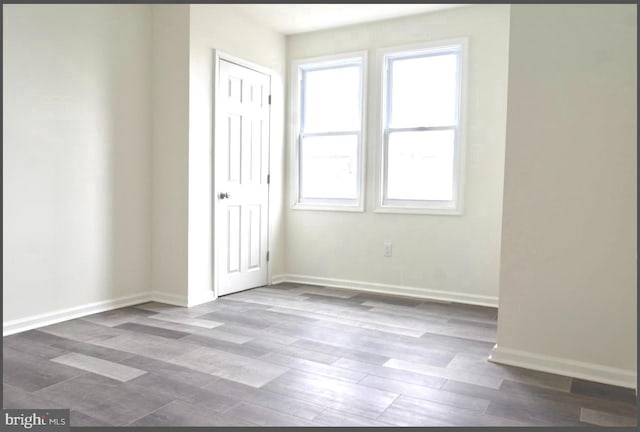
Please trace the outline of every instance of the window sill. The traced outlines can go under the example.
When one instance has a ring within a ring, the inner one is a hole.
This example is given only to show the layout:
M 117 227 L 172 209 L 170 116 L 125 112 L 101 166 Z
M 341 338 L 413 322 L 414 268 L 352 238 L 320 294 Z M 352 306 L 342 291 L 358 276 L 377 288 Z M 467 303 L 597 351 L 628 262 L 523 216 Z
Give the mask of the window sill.
M 411 214 L 434 215 L 462 216 L 464 211 L 460 208 L 415 207 L 404 206 L 400 207 L 396 206 L 385 206 L 379 205 L 372 211 L 375 213 L 402 214 Z
M 322 211 L 347 212 L 357 212 L 361 213 L 364 212 L 364 205 L 340 205 L 330 204 L 324 205 L 320 204 L 300 203 L 296 203 L 291 206 L 292 210 Z

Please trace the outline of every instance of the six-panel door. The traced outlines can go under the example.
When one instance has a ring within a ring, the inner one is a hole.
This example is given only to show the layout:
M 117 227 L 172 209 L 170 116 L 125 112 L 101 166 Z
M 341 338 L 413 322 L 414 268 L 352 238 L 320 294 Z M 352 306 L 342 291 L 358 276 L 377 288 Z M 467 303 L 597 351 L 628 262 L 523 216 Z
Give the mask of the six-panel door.
M 228 61 L 220 60 L 218 93 L 216 104 L 216 134 L 215 157 L 216 177 L 215 187 L 217 207 L 216 232 L 216 246 L 218 250 L 218 296 L 265 285 L 267 280 L 269 131 L 269 110 L 270 76 Z

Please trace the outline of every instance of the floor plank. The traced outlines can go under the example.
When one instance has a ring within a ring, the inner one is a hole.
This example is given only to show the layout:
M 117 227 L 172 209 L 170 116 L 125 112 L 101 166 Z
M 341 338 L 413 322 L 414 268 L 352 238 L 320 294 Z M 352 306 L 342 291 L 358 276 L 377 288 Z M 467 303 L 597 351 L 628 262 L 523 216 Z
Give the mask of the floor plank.
M 256 425 L 237 417 L 231 416 L 211 410 L 207 404 L 193 404 L 180 401 L 173 401 L 144 416 L 133 421 L 127 424 L 128 426 L 159 427 L 193 427 L 234 426 L 256 426 Z
M 313 419 L 313 422 L 319 426 L 342 427 L 387 427 L 391 426 L 387 423 L 343 412 L 335 409 L 328 408 Z
M 294 415 L 303 419 L 311 420 L 326 408 L 321 405 L 307 402 L 285 394 L 274 393 L 263 388 L 258 389 L 244 384 L 221 378 L 213 384 L 205 387 L 205 389 L 222 395 L 268 408 L 288 414 Z
M 268 350 L 244 344 L 240 344 L 226 341 L 200 334 L 195 334 L 181 339 L 185 342 L 201 346 L 213 348 L 231 353 L 253 358 L 258 358 L 268 353 Z
M 118 309 L 95 314 L 82 318 L 83 320 L 104 326 L 113 327 L 127 322 L 131 322 L 135 319 L 155 314 L 154 312 L 134 307 L 127 307 Z
M 502 384 L 503 378 L 494 376 L 485 375 L 481 375 L 461 369 L 452 369 L 435 367 L 422 363 L 418 363 L 410 362 L 399 359 L 391 359 L 383 366 L 398 369 L 405 370 L 422 374 L 432 376 L 483 386 L 496 389 Z
M 272 392 L 292 396 L 310 403 L 318 404 L 350 413 L 374 419 L 381 413 L 397 398 L 398 394 L 370 388 L 353 383 L 349 383 L 298 371 L 292 370 L 268 383 L 264 388 Z
M 401 426 L 410 426 L 416 424 L 420 424 L 426 426 L 455 426 L 459 427 L 472 426 L 526 426 L 531 424 L 520 421 L 488 414 L 481 414 L 471 411 L 430 401 L 414 398 L 407 396 L 401 395 L 383 414 L 378 417 L 378 420 Z
M 21 334 L 13 334 L 15 335 L 8 336 L 3 339 L 3 347 L 7 347 L 26 354 L 34 355 L 47 360 L 67 353 L 67 351 L 61 348 L 56 347 L 49 343 L 44 343 L 26 338 Z
M 138 418 L 145 416 L 172 401 L 172 397 L 151 391 L 126 387 L 126 383 L 121 382 L 90 373 L 82 375 L 51 386 L 37 392 L 47 398 L 53 398 L 62 405 L 86 413 L 99 420 L 114 425 L 125 425 Z
M 301 339 L 290 345 L 296 348 L 301 348 L 324 353 L 339 357 L 377 365 L 381 365 L 388 361 L 389 357 L 384 356 L 369 352 L 361 351 L 354 349 L 329 344 L 312 340 L 305 339 Z
M 573 380 L 571 388 L 571 393 L 607 400 L 612 400 L 627 403 L 636 403 L 636 398 L 635 391 L 631 389 L 593 382 L 576 378 Z
M 212 375 L 156 359 L 147 357 L 134 355 L 134 356 L 121 361 L 121 364 L 127 365 L 138 369 L 145 370 L 156 375 L 166 376 L 185 384 L 203 388 L 216 382 L 220 379 Z
M 265 361 L 298 370 L 343 381 L 356 383 L 366 377 L 366 373 L 341 368 L 292 356 L 275 353 L 268 353 L 259 358 Z
M 156 327 L 137 323 L 126 322 L 122 324 L 115 326 L 115 328 L 127 330 L 139 333 L 144 333 L 172 339 L 179 339 L 189 335 L 190 333 Z
M 264 350 L 264 351 L 274 353 L 293 356 L 303 359 L 326 364 L 331 364 L 339 358 L 336 355 L 314 350 L 311 350 L 299 347 L 292 344 L 287 345 L 266 339 L 256 338 L 255 339 L 244 344 L 246 346 Z
M 566 392 L 570 390 L 572 382 L 572 378 L 564 376 L 515 367 L 490 362 L 487 356 L 483 355 L 466 353 L 458 353 L 446 367 L 450 369 L 461 370 L 478 374 L 507 378 L 512 381 L 539 386 Z
M 149 316 L 149 319 L 157 320 L 166 321 L 198 327 L 202 327 L 204 328 L 211 329 L 222 325 L 222 323 L 211 320 L 199 318 L 184 317 L 170 314 L 161 314 L 163 313 Z
M 76 353 L 70 353 L 51 359 L 51 361 L 94 373 L 123 382 L 128 381 L 147 373 L 146 371 L 123 365 L 94 357 Z
M 205 403 L 212 410 L 218 412 L 224 412 L 239 403 L 239 399 L 213 391 L 207 388 L 194 384 L 186 383 L 178 379 L 172 377 L 150 372 L 128 382 L 124 388 L 143 392 L 147 389 L 153 389 L 154 393 L 162 395 L 172 400 L 179 400 L 190 403 Z
M 127 333 L 125 330 L 120 330 L 88 321 L 84 319 L 75 319 L 44 327 L 39 329 L 39 331 L 51 334 L 57 336 L 82 342 L 92 342 L 107 339 Z
M 422 374 L 401 369 L 397 369 L 365 363 L 345 358 L 342 358 L 333 363 L 334 366 L 358 371 L 362 371 L 373 376 L 390 379 L 407 383 L 414 384 L 429 388 L 440 389 L 447 381 L 446 379 L 434 376 Z
M 258 405 L 254 405 L 249 403 L 242 402 L 230 409 L 227 413 L 229 416 L 242 419 L 262 427 L 275 426 L 315 426 L 315 424 L 307 420 L 291 415 Z
M 169 362 L 192 369 L 200 371 L 255 387 L 260 387 L 281 375 L 289 370 L 288 368 L 263 361 L 207 347 L 202 347 L 195 350 L 179 356 L 172 358 Z
M 637 417 L 623 416 L 586 408 L 581 408 L 580 421 L 600 426 L 616 427 L 619 426 L 637 426 Z
M 10 409 L 39 408 L 62 409 L 68 408 L 69 407 L 54 398 L 50 398 L 36 392 L 30 392 L 20 388 L 11 385 L 6 382 L 3 382 L 3 395 L 2 393 L 3 408 Z
M 360 384 L 370 387 L 397 393 L 415 398 L 434 402 L 459 408 L 463 408 L 470 411 L 481 413 L 485 411 L 489 404 L 488 400 L 456 394 L 451 392 L 389 379 L 370 375 L 361 381 Z
M 85 371 L 65 365 L 45 360 L 40 357 L 17 351 L 8 347 L 3 347 L 3 383 L 8 384 L 12 386 L 29 392 L 33 392 L 67 380 L 85 373 Z
M 182 341 L 138 332 L 127 332 L 127 334 L 105 339 L 94 341 L 93 343 L 100 346 L 143 356 L 164 360 L 169 360 L 200 348 L 196 345 L 190 344 Z

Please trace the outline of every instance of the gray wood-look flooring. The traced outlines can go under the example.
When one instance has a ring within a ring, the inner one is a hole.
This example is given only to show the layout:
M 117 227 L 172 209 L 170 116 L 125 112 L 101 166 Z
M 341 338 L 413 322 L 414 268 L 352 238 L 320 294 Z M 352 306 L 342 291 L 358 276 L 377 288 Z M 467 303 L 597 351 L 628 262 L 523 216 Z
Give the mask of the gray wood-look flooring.
M 71 408 L 71 426 L 511 426 L 635 426 L 637 413 L 635 391 L 561 376 L 489 363 L 487 358 L 496 336 L 497 309 L 465 305 L 432 302 L 337 289 L 280 283 L 235 294 L 188 309 L 156 303 L 148 303 L 89 316 L 3 338 L 3 408 Z

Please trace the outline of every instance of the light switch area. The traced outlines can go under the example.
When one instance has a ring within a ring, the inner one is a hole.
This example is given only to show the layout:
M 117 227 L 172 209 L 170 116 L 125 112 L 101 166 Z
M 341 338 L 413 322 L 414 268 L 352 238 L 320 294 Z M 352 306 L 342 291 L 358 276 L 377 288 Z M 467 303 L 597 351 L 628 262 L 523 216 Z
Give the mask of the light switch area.
M 392 255 L 392 243 L 390 242 L 385 242 L 384 245 L 384 257 L 391 257 Z

